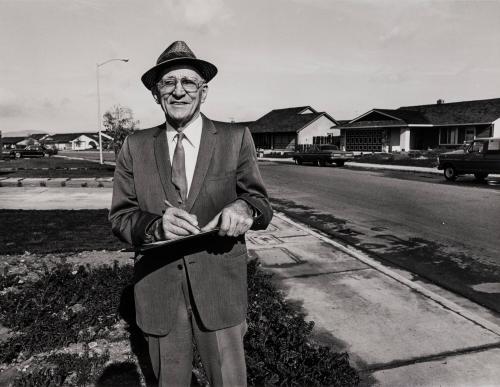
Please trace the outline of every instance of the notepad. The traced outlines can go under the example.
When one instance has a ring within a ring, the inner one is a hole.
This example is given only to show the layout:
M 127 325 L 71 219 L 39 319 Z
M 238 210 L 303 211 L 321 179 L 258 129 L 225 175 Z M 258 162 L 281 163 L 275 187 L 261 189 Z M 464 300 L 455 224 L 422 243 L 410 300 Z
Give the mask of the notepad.
M 211 235 L 216 235 L 219 231 L 219 227 L 209 231 L 201 232 L 197 234 L 193 234 L 176 239 L 170 240 L 165 240 L 148 243 L 138 246 L 136 246 L 121 250 L 124 252 L 135 252 L 142 253 L 150 251 L 156 249 L 176 244 L 184 243 L 187 241 L 194 242 L 198 239 Z

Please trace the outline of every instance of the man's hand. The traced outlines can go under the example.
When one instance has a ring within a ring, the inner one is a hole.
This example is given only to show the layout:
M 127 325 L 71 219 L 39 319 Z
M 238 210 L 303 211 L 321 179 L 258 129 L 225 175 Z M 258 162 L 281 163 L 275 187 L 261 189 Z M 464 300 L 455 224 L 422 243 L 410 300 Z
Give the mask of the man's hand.
M 193 234 L 197 234 L 200 232 L 196 215 L 189 213 L 182 209 L 174 207 L 168 207 L 162 217 L 162 225 L 165 239 L 170 240 Z
M 217 227 L 220 221 L 220 226 L 219 236 L 226 236 L 236 237 L 245 233 L 250 229 L 253 223 L 252 210 L 248 204 L 243 200 L 239 199 L 223 208 L 223 210 L 216 215 L 210 222 L 201 229 L 201 231 L 209 231 Z

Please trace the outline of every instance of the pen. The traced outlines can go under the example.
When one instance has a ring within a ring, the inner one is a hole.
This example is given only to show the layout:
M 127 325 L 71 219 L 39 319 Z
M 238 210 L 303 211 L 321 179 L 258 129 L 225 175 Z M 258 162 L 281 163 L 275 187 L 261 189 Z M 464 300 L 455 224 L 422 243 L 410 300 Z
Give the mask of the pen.
M 164 202 L 167 206 L 168 207 L 175 207 L 166 199 L 165 198 Z M 196 225 L 192 225 L 199 231 L 201 231 L 200 227 Z

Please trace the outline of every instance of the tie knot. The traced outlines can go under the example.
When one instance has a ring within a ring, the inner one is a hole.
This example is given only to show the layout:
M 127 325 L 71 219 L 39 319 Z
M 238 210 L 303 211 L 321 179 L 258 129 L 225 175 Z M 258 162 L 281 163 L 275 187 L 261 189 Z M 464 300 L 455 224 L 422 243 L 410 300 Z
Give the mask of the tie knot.
M 176 136 L 178 141 L 182 141 L 183 139 L 184 137 L 185 139 L 185 134 L 182 132 L 178 132 L 175 136 L 175 138 Z

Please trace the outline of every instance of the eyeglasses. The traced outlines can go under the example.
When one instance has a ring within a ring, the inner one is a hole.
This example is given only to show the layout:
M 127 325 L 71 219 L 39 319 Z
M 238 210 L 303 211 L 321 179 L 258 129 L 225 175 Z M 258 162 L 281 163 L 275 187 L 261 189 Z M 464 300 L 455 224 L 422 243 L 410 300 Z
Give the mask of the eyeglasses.
M 175 90 L 178 80 L 174 78 L 168 78 L 163 80 L 161 80 L 156 84 L 158 89 L 160 92 L 170 94 Z M 181 78 L 180 83 L 184 90 L 188 93 L 193 93 L 197 91 L 204 83 L 203 81 L 199 83 L 192 79 L 188 78 Z

